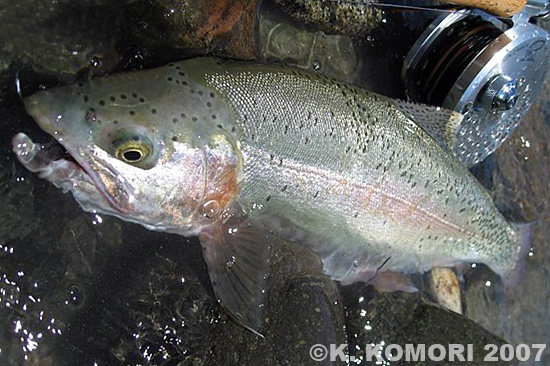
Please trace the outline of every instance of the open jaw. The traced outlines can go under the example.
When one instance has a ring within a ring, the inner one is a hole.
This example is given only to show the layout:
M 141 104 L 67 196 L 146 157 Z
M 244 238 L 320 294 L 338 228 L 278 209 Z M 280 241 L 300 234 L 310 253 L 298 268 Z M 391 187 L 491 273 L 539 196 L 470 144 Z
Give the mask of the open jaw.
M 103 184 L 98 181 L 98 179 L 85 162 L 82 162 L 78 155 L 73 153 L 65 145 L 64 147 L 70 155 L 56 159 L 51 155 L 49 151 L 41 146 L 41 144 L 35 144 L 25 133 L 19 133 L 12 139 L 12 148 L 20 163 L 33 173 L 37 173 L 40 178 L 47 180 L 59 188 L 64 192 L 70 191 L 84 210 L 89 212 L 116 213 L 123 211 L 109 197 L 103 190 Z

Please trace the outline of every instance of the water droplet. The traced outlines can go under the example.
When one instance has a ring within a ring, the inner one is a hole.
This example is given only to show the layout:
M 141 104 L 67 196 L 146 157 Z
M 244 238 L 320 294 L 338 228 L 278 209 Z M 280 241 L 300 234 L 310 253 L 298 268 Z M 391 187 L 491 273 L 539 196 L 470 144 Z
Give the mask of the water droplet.
M 314 60 L 312 64 L 312 66 L 315 71 L 319 71 L 321 68 L 321 62 L 318 60 Z
M 231 256 L 231 258 L 226 264 L 227 268 L 230 268 L 234 266 L 236 261 L 236 258 L 233 256 Z
M 75 308 L 81 307 L 84 303 L 85 299 L 85 295 L 84 290 L 80 287 L 76 285 L 71 285 L 67 290 L 67 297 L 65 303 L 65 304 Z

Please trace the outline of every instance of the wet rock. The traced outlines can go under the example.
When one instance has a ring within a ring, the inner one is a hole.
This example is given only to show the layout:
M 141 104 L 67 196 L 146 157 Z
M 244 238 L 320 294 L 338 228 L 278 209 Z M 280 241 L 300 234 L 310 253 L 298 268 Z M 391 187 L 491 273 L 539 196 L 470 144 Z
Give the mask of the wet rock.
M 54 75 L 66 81 L 73 81 L 77 74 L 87 72 L 93 75 L 105 73 L 113 68 L 113 61 L 114 48 L 123 17 L 117 2 L 95 6 L 96 2 L 79 2 L 44 0 L 32 1 L 8 2 L 0 8 L 0 71 L 8 65 L 18 62 L 32 65 L 37 71 Z
M 190 243 L 187 239 L 171 235 L 153 235 L 139 228 L 134 228 L 132 233 L 126 232 L 125 249 L 112 258 L 104 270 L 89 283 L 86 304 L 75 311 L 71 325 L 58 340 L 55 354 L 59 364 L 83 364 L 91 362 L 102 364 L 163 364 L 167 360 L 174 364 L 195 364 L 193 360 L 200 360 L 203 365 L 210 348 L 210 331 L 215 314 L 215 301 L 197 275 L 202 269 L 198 260 L 202 252 L 196 243 Z
M 449 268 L 436 267 L 431 270 L 429 274 L 429 280 L 431 292 L 434 296 L 439 304 L 446 308 L 459 314 L 463 313 L 462 307 L 461 292 L 462 290 L 455 272 Z
M 356 82 L 362 69 L 351 38 L 343 35 L 327 35 L 322 31 L 307 29 L 288 18 L 283 16 L 272 7 L 264 6 L 260 15 L 259 39 L 260 49 L 259 61 L 267 62 L 283 62 L 288 65 L 314 72 L 318 72 L 331 77 L 351 83 Z
M 328 1 L 294 0 L 273 0 L 278 6 L 295 19 L 315 27 L 329 34 L 341 34 L 356 37 L 362 37 L 369 33 L 382 22 L 382 11 L 378 8 L 370 6 L 364 2 L 358 2 L 355 4 L 352 2 Z
M 426 351 L 431 345 L 440 344 L 448 349 L 449 344 L 473 345 L 473 362 L 460 362 L 469 365 L 484 365 L 483 357 L 487 354 L 484 348 L 487 344 L 501 345 L 507 342 L 493 335 L 474 322 L 460 315 L 437 306 L 426 303 L 419 294 L 409 294 L 400 292 L 377 294 L 371 287 L 364 284 L 357 284 L 343 289 L 347 314 L 347 328 L 350 350 L 350 355 L 354 356 L 357 364 L 362 365 L 368 365 L 373 364 L 366 359 L 365 346 L 371 344 L 398 344 L 405 349 L 405 344 L 426 344 Z M 398 362 L 391 362 L 396 365 L 440 365 L 442 361 L 430 361 L 426 355 L 426 362 L 416 361 L 407 362 L 404 358 Z M 512 364 L 505 362 L 495 364 L 505 365 Z
M 198 53 L 205 53 L 223 55 L 244 59 L 250 59 L 256 54 L 255 45 L 255 31 L 258 0 L 249 1 L 241 0 L 225 0 L 221 1 L 213 0 L 202 1 L 184 0 L 154 0 L 149 3 L 137 3 L 129 8 L 132 25 L 131 31 L 136 39 L 145 46 L 152 49 L 166 48 L 184 50 L 194 50 Z

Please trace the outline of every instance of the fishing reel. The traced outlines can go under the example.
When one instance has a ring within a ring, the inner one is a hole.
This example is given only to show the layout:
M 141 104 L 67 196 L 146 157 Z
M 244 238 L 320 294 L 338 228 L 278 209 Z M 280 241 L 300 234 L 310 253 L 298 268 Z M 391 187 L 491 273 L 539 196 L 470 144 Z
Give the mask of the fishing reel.
M 464 10 L 441 15 L 426 29 L 410 50 L 404 62 L 402 75 L 406 96 L 413 101 L 438 106 L 459 112 L 465 116 L 460 123 L 448 124 L 440 134 L 445 137 L 443 143 L 464 163 L 470 167 L 482 161 L 498 147 L 518 125 L 536 99 L 541 89 L 550 60 L 550 38 L 547 32 L 533 23 L 534 19 L 547 15 L 550 11 L 549 0 L 529 0 L 525 8 L 510 19 L 501 19 L 479 10 Z

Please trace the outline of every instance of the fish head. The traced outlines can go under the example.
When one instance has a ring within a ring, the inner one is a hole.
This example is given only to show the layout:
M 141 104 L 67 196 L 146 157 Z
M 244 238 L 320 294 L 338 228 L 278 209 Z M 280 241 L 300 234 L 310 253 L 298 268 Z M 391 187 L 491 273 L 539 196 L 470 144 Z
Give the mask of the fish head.
M 203 212 L 206 196 L 208 155 L 206 151 L 214 138 L 216 103 L 211 92 L 188 79 L 184 86 L 170 84 L 178 74 L 178 69 L 165 67 L 136 73 L 116 75 L 91 81 L 86 83 L 40 91 L 28 97 L 24 101 L 27 112 L 35 119 L 41 128 L 55 138 L 67 151 L 77 164 L 71 164 L 72 169 L 81 170 L 57 175 L 80 177 L 69 189 L 85 211 L 106 213 L 132 222 L 136 222 L 150 229 L 188 234 L 197 233 L 208 218 Z

